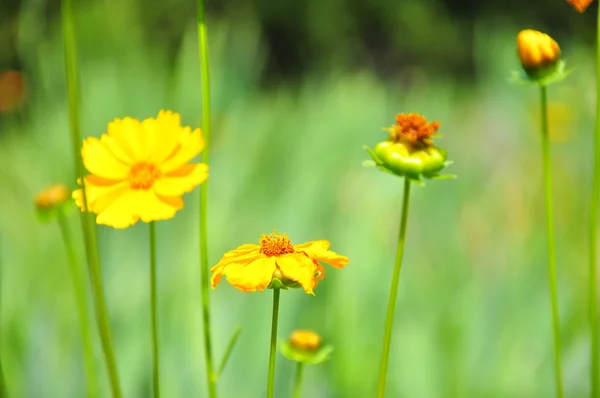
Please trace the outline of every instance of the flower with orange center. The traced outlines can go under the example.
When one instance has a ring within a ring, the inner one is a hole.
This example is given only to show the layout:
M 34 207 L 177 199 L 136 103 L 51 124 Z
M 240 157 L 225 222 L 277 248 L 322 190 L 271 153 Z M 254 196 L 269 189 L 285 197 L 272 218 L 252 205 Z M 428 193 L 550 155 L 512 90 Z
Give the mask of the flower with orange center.
M 409 114 L 398 114 L 396 117 L 396 124 L 388 129 L 390 132 L 390 140 L 398 143 L 402 142 L 414 145 L 418 143 L 422 144 L 421 146 L 433 145 L 432 138 L 439 129 L 441 124 L 436 121 L 432 122 L 428 122 L 426 118 L 417 113 L 411 113 Z
M 182 127 L 179 115 L 170 111 L 160 111 L 157 118 L 150 118 L 140 121 L 132 118 L 116 119 L 108 125 L 108 132 L 99 138 L 91 137 L 84 140 L 81 153 L 85 167 L 91 173 L 85 177 L 86 197 L 89 210 L 98 215 L 95 222 L 118 228 L 125 228 L 136 223 L 140 219 L 145 222 L 172 218 L 178 210 L 183 208 L 184 204 L 181 195 L 191 191 L 208 177 L 208 165 L 201 163 L 188 163 L 203 150 L 204 143 L 200 129 L 193 130 L 189 127 Z M 73 198 L 83 212 L 85 208 L 82 188 L 73 192 Z
M 276 279 L 285 286 L 292 286 L 296 284 L 302 287 L 306 293 L 315 295 L 313 290 L 317 285 L 319 280 L 324 279 L 325 271 L 319 260 L 336 268 L 344 268 L 348 263 L 348 258 L 328 250 L 330 246 L 329 242 L 324 240 L 314 241 L 298 245 L 293 245 L 287 236 L 273 233 L 269 235 L 263 234 L 258 245 L 252 244 L 246 244 L 226 253 L 219 262 L 212 269 L 211 285 L 214 290 L 222 276 L 226 276 L 229 283 L 238 289 L 245 292 L 262 291 L 270 286 Z
M 567 2 L 571 4 L 578 12 L 583 13 L 593 1 L 594 0 L 567 0 Z

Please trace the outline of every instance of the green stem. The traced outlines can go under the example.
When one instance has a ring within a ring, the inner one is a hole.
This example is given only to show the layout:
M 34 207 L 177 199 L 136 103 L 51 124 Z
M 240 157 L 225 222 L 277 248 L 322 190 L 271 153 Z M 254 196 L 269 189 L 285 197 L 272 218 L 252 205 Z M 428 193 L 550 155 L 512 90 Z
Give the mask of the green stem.
M 4 376 L 3 371 L 1 360 L 0 361 L 0 398 L 8 398 L 8 389 L 5 380 Z
M 159 398 L 160 394 L 159 376 L 160 374 L 159 355 L 158 344 L 157 319 L 157 301 L 156 266 L 156 238 L 155 223 L 150 221 L 149 226 L 149 236 L 150 258 L 150 284 L 151 306 L 151 317 L 152 339 L 153 361 L 153 385 L 154 397 Z
M 243 328 L 240 326 L 235 331 L 231 337 L 228 344 L 217 373 L 216 376 L 216 380 L 222 374 L 228 361 L 231 354 L 240 334 Z
M 267 398 L 272 398 L 274 394 L 275 364 L 276 356 L 277 332 L 278 324 L 279 304 L 280 290 L 279 288 L 274 288 L 273 291 L 274 294 L 273 299 L 272 326 L 271 331 L 270 352 L 269 359 L 268 377 L 267 388 Z
M 409 178 L 405 176 L 402 210 L 399 235 L 397 246 L 397 250 L 387 311 L 381 362 L 378 385 L 378 398 L 384 397 L 386 385 L 387 372 L 393 325 L 396 301 L 402 265 L 402 261 L 406 237 L 410 192 L 411 183 Z
M 97 244 L 95 227 L 89 213 L 81 212 L 81 223 L 83 232 L 86 255 L 94 299 L 95 310 L 102 346 L 107 368 L 113 397 L 122 398 L 109 323 L 104 297 L 100 267 L 100 262 Z M 87 193 L 85 187 L 85 170 L 83 166 L 80 150 L 81 141 L 79 113 L 79 75 L 77 61 L 74 21 L 71 0 L 62 0 L 62 19 L 63 41 L 65 57 L 65 66 L 68 95 L 70 129 L 76 174 L 83 187 L 84 206 L 87 210 Z
M 589 315 L 590 319 L 591 359 L 591 397 L 596 398 L 600 396 L 599 376 L 600 368 L 599 335 L 598 330 L 598 313 L 597 302 L 598 298 L 597 285 L 597 259 L 598 221 L 599 211 L 598 204 L 600 200 L 600 7 L 598 7 L 597 24 L 597 63 L 596 67 L 597 71 L 597 98 L 596 121 L 594 143 L 594 162 L 593 183 L 591 197 L 589 241 L 590 249 L 589 276 Z
M 302 362 L 297 362 L 295 385 L 293 394 L 293 398 L 301 398 L 301 390 L 303 373 L 304 365 Z
M 87 378 L 87 385 L 88 397 L 98 397 L 98 384 L 97 375 L 94 362 L 94 351 L 92 341 L 92 337 L 89 322 L 88 306 L 77 262 L 77 258 L 73 243 L 73 238 L 70 231 L 66 217 L 62 209 L 58 209 L 57 217 L 62 236 L 64 247 L 69 265 L 72 278 L 76 304 L 79 315 L 84 355 L 84 360 Z
M 547 90 L 546 86 L 540 85 L 541 101 L 541 114 L 543 165 L 545 188 L 547 219 L 548 270 L 553 323 L 554 345 L 554 357 L 556 389 L 557 397 L 562 398 L 563 394 L 562 372 L 561 359 L 561 343 L 557 291 L 555 244 L 553 213 L 552 184 L 551 167 L 549 137 L 547 119 Z
M 200 188 L 200 203 L 199 216 L 200 244 L 201 255 L 200 260 L 201 286 L 204 339 L 206 374 L 209 397 L 213 398 L 217 397 L 216 386 L 216 381 L 212 351 L 210 322 L 209 279 L 207 221 L 208 181 L 204 181 Z M 202 153 L 202 162 L 208 165 L 210 150 L 210 84 L 206 26 L 205 22 L 204 1 L 198 0 L 197 7 L 197 25 L 200 61 L 201 83 L 202 129 L 205 146 Z

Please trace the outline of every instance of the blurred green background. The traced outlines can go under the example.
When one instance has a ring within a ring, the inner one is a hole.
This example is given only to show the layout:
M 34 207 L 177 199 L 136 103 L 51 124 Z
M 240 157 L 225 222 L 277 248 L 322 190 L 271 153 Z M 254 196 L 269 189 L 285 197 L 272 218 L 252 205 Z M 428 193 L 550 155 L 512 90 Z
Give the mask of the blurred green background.
M 574 73 L 564 82 L 549 89 L 554 171 L 559 289 L 565 387 L 569 398 L 588 395 L 589 363 L 587 228 L 595 96 L 593 43 L 595 4 L 582 16 L 564 1 L 467 2 L 424 0 L 228 1 L 208 5 L 209 40 L 212 72 L 213 132 L 209 212 L 209 259 L 214 265 L 223 253 L 275 229 L 287 233 L 295 244 L 318 239 L 331 240 L 332 249 L 351 258 L 348 268 L 330 271 L 313 298 L 299 290 L 282 293 L 279 337 L 284 340 L 296 328 L 312 328 L 336 348 L 330 362 L 306 369 L 304 397 L 367 397 L 375 394 L 384 322 L 398 228 L 402 188 L 401 180 L 360 166 L 368 156 L 361 148 L 386 138 L 380 127 L 392 125 L 396 113 L 416 111 L 442 123 L 440 145 L 448 150 L 457 180 L 434 182 L 413 190 L 407 245 L 397 307 L 388 381 L 388 397 L 552 397 L 554 393 L 550 304 L 547 286 L 545 224 L 539 141 L 538 93 L 535 87 L 511 85 L 507 77 L 519 67 L 514 42 L 518 30 L 532 27 L 554 35 Z M 71 279 L 57 225 L 40 225 L 33 212 L 33 199 L 39 190 L 59 181 L 74 187 L 59 14 L 57 2 L 6 0 L 0 6 L 0 68 L 21 70 L 28 81 L 26 103 L 16 111 L 0 113 L 0 354 L 11 397 L 82 397 L 86 393 L 81 343 Z M 82 127 L 84 136 L 100 136 L 114 117 L 152 118 L 161 108 L 178 111 L 186 125 L 200 126 L 200 86 L 194 1 L 175 0 L 160 2 L 101 0 L 75 3 L 82 88 Z M 185 196 L 186 206 L 174 219 L 158 223 L 159 323 L 163 392 L 166 397 L 206 397 L 202 336 L 196 191 Z M 151 365 L 148 272 L 148 226 L 140 223 L 124 231 L 98 226 L 105 288 L 122 385 L 126 397 L 151 397 Z M 251 398 L 265 395 L 272 294 L 241 293 L 224 282 L 211 294 L 216 357 L 220 358 L 231 333 L 240 324 L 244 329 L 219 385 L 220 397 Z M 291 392 L 295 365 L 278 356 L 276 397 L 288 397 Z M 97 367 L 104 396 L 110 396 L 99 341 L 94 327 Z M 72 230 L 80 236 L 79 221 L 74 211 L 70 219 Z M 83 261 L 82 242 L 78 242 L 78 254 Z

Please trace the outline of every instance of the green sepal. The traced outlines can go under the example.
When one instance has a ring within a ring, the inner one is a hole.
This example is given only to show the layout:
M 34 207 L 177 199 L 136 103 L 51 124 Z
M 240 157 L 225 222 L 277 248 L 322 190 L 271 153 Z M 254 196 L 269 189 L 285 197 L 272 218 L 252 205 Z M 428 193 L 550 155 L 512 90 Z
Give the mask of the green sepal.
M 271 282 L 267 287 L 269 289 L 284 289 L 282 290 L 295 289 L 300 288 L 301 286 L 298 282 L 285 278 L 280 278 L 274 277 Z
M 330 356 L 333 351 L 333 345 L 328 345 L 324 346 L 314 351 L 305 350 L 301 350 L 294 347 L 288 342 L 282 342 L 280 345 L 280 350 L 283 356 L 293 361 L 299 362 L 305 364 L 309 364 L 314 365 L 319 364 L 328 360 Z
M 557 83 L 565 79 L 572 71 L 572 69 L 567 69 L 565 60 L 558 60 L 555 64 L 537 69 L 513 71 L 509 79 L 511 83 L 524 85 L 529 84 L 537 84 L 543 86 L 547 86 L 554 83 Z

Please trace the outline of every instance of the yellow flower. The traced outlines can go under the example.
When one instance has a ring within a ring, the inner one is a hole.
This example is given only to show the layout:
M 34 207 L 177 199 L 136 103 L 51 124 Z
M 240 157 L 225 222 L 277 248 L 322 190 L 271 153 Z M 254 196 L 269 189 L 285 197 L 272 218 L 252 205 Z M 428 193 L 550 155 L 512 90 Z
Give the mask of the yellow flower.
M 290 338 L 290 342 L 291 346 L 297 349 L 302 350 L 312 351 L 316 350 L 320 347 L 321 341 L 321 337 L 313 331 L 307 330 L 295 330 L 292 334 Z
M 561 53 L 559 45 L 549 35 L 534 30 L 528 29 L 520 32 L 517 37 L 518 54 L 523 68 L 527 71 L 535 71 L 556 64 L 560 57 Z
M 150 118 L 140 121 L 132 118 L 116 119 L 108 125 L 108 133 L 98 138 L 91 137 L 84 140 L 81 153 L 85 167 L 91 173 L 85 177 L 87 202 L 89 210 L 98 215 L 96 222 L 118 228 L 125 228 L 136 223 L 140 219 L 145 222 L 172 218 L 176 212 L 184 206 L 181 196 L 203 182 L 208 176 L 208 165 L 189 163 L 205 147 L 200 129 L 193 130 L 189 127 L 182 127 L 179 115 L 170 111 L 160 111 L 157 118 Z M 84 211 L 84 203 L 82 189 L 78 189 L 72 193 L 77 205 Z
M 567 2 L 571 4 L 578 12 L 583 13 L 593 1 L 594 0 L 567 0 Z
M 38 194 L 35 199 L 35 205 L 37 209 L 42 210 L 46 210 L 51 209 L 59 205 L 63 204 L 67 200 L 69 196 L 69 192 L 66 186 L 62 184 L 57 184 L 49 187 L 45 189 Z
M 211 268 L 212 275 L 211 282 L 213 290 L 220 281 L 221 276 L 225 275 L 229 283 L 238 289 L 245 292 L 262 291 L 270 286 L 274 279 L 293 282 L 301 286 L 307 294 L 314 294 L 313 290 L 317 285 L 319 280 L 324 279 L 325 271 L 319 260 L 336 268 L 342 268 L 348 264 L 348 258 L 328 250 L 330 246 L 329 242 L 324 240 L 314 241 L 294 246 L 286 235 L 278 235 L 274 233 L 270 235 L 262 235 L 259 245 L 251 244 L 246 244 L 226 253 L 216 266 Z

